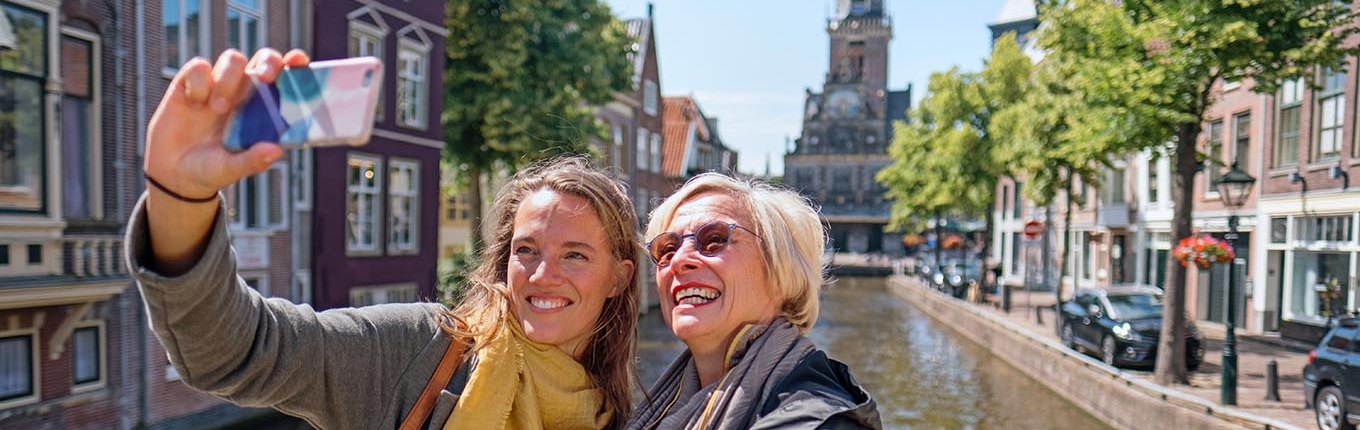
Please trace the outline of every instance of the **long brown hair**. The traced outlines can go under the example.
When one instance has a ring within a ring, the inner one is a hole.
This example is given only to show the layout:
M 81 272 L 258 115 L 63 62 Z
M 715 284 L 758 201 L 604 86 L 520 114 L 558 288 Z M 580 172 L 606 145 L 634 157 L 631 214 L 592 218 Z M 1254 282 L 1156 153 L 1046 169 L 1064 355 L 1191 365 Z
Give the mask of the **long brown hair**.
M 588 161 L 579 156 L 545 160 L 520 172 L 498 192 L 486 221 L 495 227 L 469 278 L 469 288 L 464 298 L 450 313 L 450 317 L 466 324 L 462 329 L 445 325 L 445 331 L 455 336 L 475 339 L 474 345 L 481 345 L 498 334 L 513 316 L 510 311 L 511 294 L 507 286 L 508 269 L 515 214 L 526 196 L 541 189 L 584 198 L 599 217 L 613 257 L 618 261 L 635 261 L 640 249 L 637 230 L 638 222 L 633 206 L 623 185 L 591 166 Z M 608 428 L 620 428 L 631 412 L 630 386 L 636 375 L 635 355 L 638 307 L 640 290 L 634 273 L 625 279 L 616 279 L 623 288 L 622 293 L 607 299 L 586 347 L 579 360 L 595 386 L 602 390 L 606 407 L 614 413 Z

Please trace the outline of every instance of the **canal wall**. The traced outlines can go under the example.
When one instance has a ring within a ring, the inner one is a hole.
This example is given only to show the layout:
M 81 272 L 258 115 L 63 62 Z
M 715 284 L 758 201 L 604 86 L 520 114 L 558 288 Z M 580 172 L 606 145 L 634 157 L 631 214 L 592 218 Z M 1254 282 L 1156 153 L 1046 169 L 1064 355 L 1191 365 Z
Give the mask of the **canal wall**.
M 1275 420 L 1221 407 L 1204 399 L 1169 389 L 1126 374 L 1093 358 L 1064 347 L 1053 339 L 1036 333 L 968 303 L 923 287 L 913 279 L 903 276 L 889 277 L 889 288 L 894 294 L 937 322 L 942 327 L 960 335 L 983 347 L 1090 414 L 1118 429 L 1286 429 L 1295 427 Z

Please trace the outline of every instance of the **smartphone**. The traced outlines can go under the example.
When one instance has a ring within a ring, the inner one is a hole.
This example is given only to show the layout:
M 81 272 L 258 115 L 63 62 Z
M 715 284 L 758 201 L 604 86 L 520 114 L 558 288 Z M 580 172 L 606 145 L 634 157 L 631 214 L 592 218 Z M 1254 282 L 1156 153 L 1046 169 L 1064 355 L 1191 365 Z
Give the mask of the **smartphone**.
M 257 143 L 274 142 L 286 149 L 332 145 L 362 145 L 368 142 L 372 131 L 383 71 L 381 60 L 375 57 L 356 57 L 343 59 L 312 62 L 306 67 L 284 68 L 274 84 L 266 84 L 252 76 L 251 93 L 230 118 L 224 132 L 224 143 L 228 150 L 242 151 Z

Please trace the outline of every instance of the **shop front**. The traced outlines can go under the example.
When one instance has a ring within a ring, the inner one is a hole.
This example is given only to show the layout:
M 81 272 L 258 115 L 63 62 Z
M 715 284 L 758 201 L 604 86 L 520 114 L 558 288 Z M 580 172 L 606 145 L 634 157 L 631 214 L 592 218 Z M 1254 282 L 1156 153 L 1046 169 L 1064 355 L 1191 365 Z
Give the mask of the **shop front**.
M 1312 342 L 1316 342 L 1336 319 L 1356 311 L 1355 285 L 1357 260 L 1360 250 L 1355 241 L 1356 213 L 1343 213 L 1272 216 L 1270 224 L 1272 228 L 1267 259 L 1266 313 L 1270 312 L 1272 290 L 1277 289 L 1281 292 L 1278 305 L 1280 312 L 1279 330 L 1282 337 Z

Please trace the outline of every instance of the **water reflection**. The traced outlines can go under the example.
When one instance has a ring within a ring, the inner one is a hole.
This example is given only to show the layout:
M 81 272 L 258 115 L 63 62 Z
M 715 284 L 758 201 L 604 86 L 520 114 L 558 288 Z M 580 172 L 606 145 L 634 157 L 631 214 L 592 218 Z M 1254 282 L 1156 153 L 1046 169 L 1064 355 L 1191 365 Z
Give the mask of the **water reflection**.
M 833 357 L 849 365 L 855 376 L 876 398 L 886 428 L 954 429 L 1105 429 L 1109 428 L 985 350 L 949 332 L 889 293 L 884 278 L 844 278 L 824 289 L 821 314 L 809 337 Z M 640 378 L 649 386 L 683 347 L 669 332 L 657 311 L 651 311 L 640 320 Z

